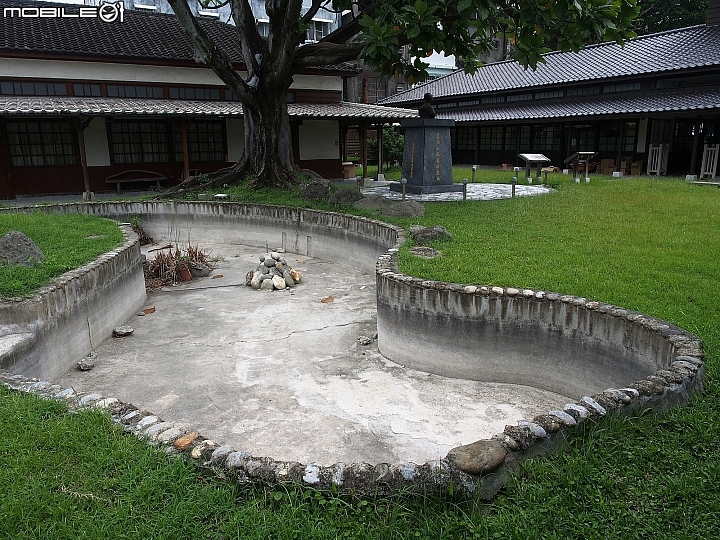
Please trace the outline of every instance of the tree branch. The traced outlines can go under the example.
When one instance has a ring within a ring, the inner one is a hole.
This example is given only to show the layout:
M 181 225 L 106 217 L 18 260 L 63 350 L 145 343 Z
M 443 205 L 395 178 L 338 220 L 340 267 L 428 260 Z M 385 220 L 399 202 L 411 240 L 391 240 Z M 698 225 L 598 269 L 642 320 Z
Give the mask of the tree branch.
M 195 48 L 196 61 L 201 62 L 209 67 L 242 99 L 249 99 L 249 87 L 234 69 L 231 59 L 220 48 L 215 45 L 202 28 L 190 10 L 186 0 L 168 0 L 179 21 Z
M 297 50 L 293 64 L 294 71 L 307 67 L 331 65 L 349 61 L 355 60 L 364 47 L 364 43 L 339 44 L 324 42 L 320 42 L 305 45 Z
M 302 24 L 309 24 L 312 19 L 317 13 L 323 4 L 325 0 L 313 0 L 311 5 L 307 12 L 301 17 Z

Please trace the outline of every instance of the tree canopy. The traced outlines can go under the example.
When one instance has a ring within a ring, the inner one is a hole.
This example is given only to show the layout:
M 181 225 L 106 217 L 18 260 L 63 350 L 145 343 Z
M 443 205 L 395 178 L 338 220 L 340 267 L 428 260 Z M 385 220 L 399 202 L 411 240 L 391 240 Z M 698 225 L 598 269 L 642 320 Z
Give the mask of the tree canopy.
M 637 0 L 640 8 L 640 13 L 635 25 L 638 34 L 646 34 L 686 27 L 705 23 L 707 18 L 708 0 Z
M 213 42 L 193 15 L 186 0 L 168 0 L 195 47 L 197 59 L 210 67 L 239 98 L 243 106 L 245 129 L 245 158 L 217 181 L 224 183 L 248 174 L 256 177 L 255 186 L 289 186 L 295 183 L 286 96 L 294 75 L 309 68 L 327 66 L 362 58 L 369 65 L 384 75 L 403 75 L 410 83 L 426 79 L 428 64 L 422 60 L 437 51 L 453 54 L 466 71 L 472 72 L 479 66 L 478 55 L 490 49 L 496 36 L 503 31 L 513 43 L 514 58 L 524 66 L 534 69 L 549 50 L 578 51 L 583 45 L 608 40 L 620 42 L 635 35 L 631 28 L 639 10 L 635 0 L 464 0 L 449 2 L 442 0 L 341 0 L 315 0 L 303 7 L 303 0 L 265 0 L 264 7 L 269 23 L 268 37 L 260 35 L 250 0 L 201 0 L 205 7 L 230 6 L 245 70 L 236 70 L 228 55 Z M 320 10 L 349 13 L 350 21 L 317 43 L 305 43 L 306 30 Z

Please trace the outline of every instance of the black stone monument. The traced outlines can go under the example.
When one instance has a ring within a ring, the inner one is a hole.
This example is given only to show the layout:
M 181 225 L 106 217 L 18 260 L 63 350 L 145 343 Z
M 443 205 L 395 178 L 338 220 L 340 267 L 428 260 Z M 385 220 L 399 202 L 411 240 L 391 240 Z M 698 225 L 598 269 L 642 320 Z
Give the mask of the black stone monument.
M 450 136 L 450 128 L 455 126 L 454 120 L 447 120 L 435 119 L 435 115 L 430 94 L 425 94 L 425 101 L 419 109 L 419 118 L 405 119 L 401 121 L 401 125 L 405 130 L 405 136 L 402 177 L 407 179 L 406 189 L 407 193 L 422 194 L 462 191 L 464 186 L 457 184 L 453 184 L 452 173 L 452 162 Z M 392 191 L 402 191 L 402 183 L 393 183 L 390 187 Z

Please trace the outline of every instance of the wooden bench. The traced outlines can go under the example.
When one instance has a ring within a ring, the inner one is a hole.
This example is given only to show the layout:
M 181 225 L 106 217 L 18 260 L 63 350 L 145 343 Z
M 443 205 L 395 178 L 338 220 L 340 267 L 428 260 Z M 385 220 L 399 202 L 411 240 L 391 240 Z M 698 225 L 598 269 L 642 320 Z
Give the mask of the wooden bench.
M 168 178 L 162 174 L 151 171 L 139 170 L 129 170 L 107 177 L 105 181 L 106 184 L 116 184 L 117 194 L 121 195 L 121 185 L 125 183 L 154 183 L 159 191 L 161 190 L 161 186 L 160 182 Z

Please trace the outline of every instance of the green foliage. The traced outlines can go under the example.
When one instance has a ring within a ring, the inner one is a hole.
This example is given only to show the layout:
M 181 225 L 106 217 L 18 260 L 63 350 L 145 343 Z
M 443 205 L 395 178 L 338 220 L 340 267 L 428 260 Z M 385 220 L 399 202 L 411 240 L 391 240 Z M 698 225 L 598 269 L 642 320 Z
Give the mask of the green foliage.
M 641 35 L 706 23 L 707 18 L 708 0 L 638 0 L 638 5 L 641 9 L 639 18 L 634 22 L 637 33 Z
M 31 214 L 20 214 L 4 212 L 0 214 L 0 237 L 11 230 L 17 230 L 24 233 L 36 243 L 45 255 L 45 259 L 31 267 L 16 265 L 10 266 L 0 263 L 0 297 L 4 298 L 25 296 L 48 284 L 51 280 L 65 272 L 92 261 L 100 255 L 117 247 L 123 242 L 123 236 L 115 221 L 77 214 L 48 214 L 39 212 Z
M 403 158 L 404 148 L 404 136 L 391 126 L 384 126 L 382 134 L 383 144 L 383 159 L 384 163 L 388 163 L 401 162 Z M 378 139 L 372 139 L 368 141 L 368 148 L 373 152 L 377 152 L 378 146 Z
M 524 66 L 535 69 L 543 53 L 554 49 L 564 51 L 578 51 L 583 45 L 607 40 L 621 42 L 636 35 L 632 31 L 633 21 L 640 11 L 633 0 L 563 0 L 548 2 L 525 0 L 509 3 L 500 3 L 489 0 L 462 0 L 458 2 L 446 2 L 439 0 L 417 0 L 413 3 L 397 0 L 386 0 L 373 4 L 373 10 L 362 18 L 364 49 L 361 55 L 369 65 L 387 75 L 403 73 L 410 84 L 427 78 L 428 63 L 422 60 L 437 51 L 454 54 L 459 64 L 472 74 L 479 65 L 478 57 L 489 51 L 496 36 L 502 32 L 509 36 L 514 45 L 514 58 Z M 349 9 L 352 0 L 335 0 L 333 5 L 340 9 Z

